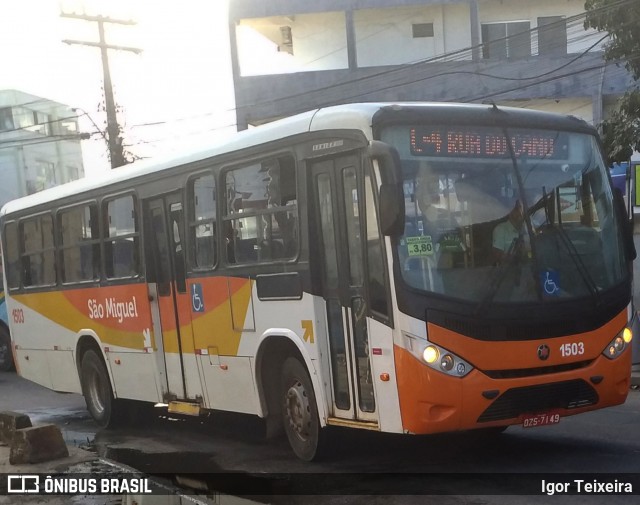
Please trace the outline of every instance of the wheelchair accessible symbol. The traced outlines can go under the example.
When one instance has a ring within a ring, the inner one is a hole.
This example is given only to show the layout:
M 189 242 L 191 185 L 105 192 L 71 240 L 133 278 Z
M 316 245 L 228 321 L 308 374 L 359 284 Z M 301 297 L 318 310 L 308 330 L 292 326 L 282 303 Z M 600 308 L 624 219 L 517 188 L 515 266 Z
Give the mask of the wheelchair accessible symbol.
M 543 273 L 541 277 L 544 294 L 548 296 L 557 296 L 560 290 L 559 285 L 559 276 L 558 272 L 552 270 L 548 270 Z
M 193 312 L 204 312 L 204 304 L 201 283 L 194 283 L 191 290 L 192 292 L 192 308 Z

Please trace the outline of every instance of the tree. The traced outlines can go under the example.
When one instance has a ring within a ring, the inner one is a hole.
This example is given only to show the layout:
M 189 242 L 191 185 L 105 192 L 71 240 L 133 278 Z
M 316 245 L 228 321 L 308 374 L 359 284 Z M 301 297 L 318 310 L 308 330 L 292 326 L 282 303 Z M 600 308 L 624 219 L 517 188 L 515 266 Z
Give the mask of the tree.
M 625 63 L 625 68 L 632 74 L 635 84 L 619 100 L 617 109 L 602 124 L 604 146 L 610 162 L 627 161 L 631 156 L 633 150 L 640 151 L 640 86 L 638 82 L 640 78 L 640 2 L 636 0 L 586 0 L 585 5 L 586 14 L 585 28 L 592 28 L 609 33 L 611 37 L 605 48 L 605 60 Z

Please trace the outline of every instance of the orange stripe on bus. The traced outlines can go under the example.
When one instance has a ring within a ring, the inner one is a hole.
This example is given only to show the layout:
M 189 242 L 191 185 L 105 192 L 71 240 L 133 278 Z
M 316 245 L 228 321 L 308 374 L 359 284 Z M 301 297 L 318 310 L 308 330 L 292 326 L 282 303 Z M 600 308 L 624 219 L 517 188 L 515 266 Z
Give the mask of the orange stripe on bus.
M 157 337 L 154 333 L 147 284 L 131 284 L 122 286 L 94 287 L 62 291 L 42 292 L 15 295 L 15 300 L 55 323 L 75 333 L 85 328 L 95 331 L 105 345 L 141 350 L 145 350 L 145 332 L 151 336 L 151 344 L 155 350 Z M 196 348 L 204 349 L 215 347 L 218 353 L 225 355 L 237 355 L 243 327 L 237 323 L 245 321 L 251 297 L 252 281 L 244 278 L 209 277 L 190 280 L 190 285 L 195 282 L 200 283 L 203 291 L 204 312 L 192 312 L 190 293 L 178 295 L 178 310 L 180 321 L 182 352 L 194 353 Z M 172 296 L 159 297 L 157 298 L 160 309 L 164 351 L 176 354 L 179 349 Z M 231 301 L 236 322 L 236 329 L 232 321 Z
M 505 362 L 509 362 L 508 369 L 514 369 L 558 365 L 568 362 L 567 357 L 562 355 L 560 348 L 561 344 L 579 342 L 583 343 L 584 351 L 578 358 L 584 360 L 593 359 L 599 355 L 605 347 L 627 323 L 627 314 L 626 309 L 602 327 L 592 331 L 559 338 L 541 338 L 537 340 L 515 341 L 483 341 L 471 338 L 428 322 L 428 340 L 458 355 L 469 362 L 474 366 L 483 370 L 500 370 L 505 368 Z M 540 344 L 547 344 L 551 351 L 548 360 L 542 361 L 537 357 L 537 349 Z M 517 334 L 511 337 L 518 338 Z

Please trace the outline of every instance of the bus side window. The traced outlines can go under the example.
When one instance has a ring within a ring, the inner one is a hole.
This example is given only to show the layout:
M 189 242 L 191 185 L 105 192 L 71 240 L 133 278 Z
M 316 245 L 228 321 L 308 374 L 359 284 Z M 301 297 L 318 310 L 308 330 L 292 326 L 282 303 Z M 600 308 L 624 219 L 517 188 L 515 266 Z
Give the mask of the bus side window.
M 6 256 L 6 262 L 7 284 L 9 288 L 18 288 L 20 285 L 20 261 L 18 231 L 18 228 L 16 222 L 9 222 L 5 227 L 5 234 L 4 253 Z
M 382 237 L 379 231 L 379 225 L 374 196 L 375 190 L 375 181 L 373 175 L 367 172 L 365 176 L 365 203 L 367 258 L 367 265 L 368 269 L 367 273 L 369 298 L 369 309 L 388 319 L 390 312 L 388 298 L 388 292 L 383 249 L 384 245 Z M 407 234 L 408 226 L 414 226 L 409 222 L 405 227 L 405 234 Z
M 233 236 L 228 238 L 234 243 L 233 258 L 228 251 L 227 260 L 231 263 L 246 263 L 293 259 L 298 251 L 298 218 L 296 184 L 296 166 L 294 158 L 288 154 L 277 157 L 267 158 L 249 165 L 232 169 L 225 174 L 226 192 L 227 199 L 225 213 L 225 219 L 230 222 L 233 230 Z
M 77 282 L 95 280 L 99 278 L 100 254 L 97 207 L 93 204 L 85 204 L 60 211 L 57 216 L 58 228 L 58 237 L 60 248 L 60 269 L 61 279 L 63 283 Z
M 104 246 L 105 252 L 105 272 L 108 278 L 129 277 L 137 275 L 140 269 L 139 256 L 139 229 L 136 208 L 136 203 L 133 195 L 126 195 L 105 202 L 105 226 L 108 231 Z
M 189 232 L 192 245 L 189 261 L 197 269 L 213 269 L 217 261 L 216 252 L 217 237 L 216 214 L 216 182 L 213 174 L 208 173 L 193 178 L 189 183 L 189 199 L 188 210 Z
M 53 235 L 53 225 L 51 215 L 47 214 L 23 220 L 20 228 L 24 250 L 22 257 L 23 279 L 25 286 L 36 286 L 51 285 L 56 283 L 56 276 L 55 255 Z

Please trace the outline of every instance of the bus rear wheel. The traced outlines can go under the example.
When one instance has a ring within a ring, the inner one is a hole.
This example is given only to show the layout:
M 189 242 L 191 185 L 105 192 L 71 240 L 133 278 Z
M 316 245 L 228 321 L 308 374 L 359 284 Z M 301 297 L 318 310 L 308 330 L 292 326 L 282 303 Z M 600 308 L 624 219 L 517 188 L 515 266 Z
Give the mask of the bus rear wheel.
M 12 370 L 14 366 L 13 359 L 11 344 L 11 340 L 9 331 L 2 325 L 0 325 L 0 371 L 5 372 Z
M 115 422 L 114 399 L 107 369 L 101 357 L 95 351 L 91 349 L 86 351 L 82 358 L 80 378 L 81 378 L 81 386 L 87 409 L 99 427 L 104 428 L 113 426 Z
M 326 444 L 326 434 L 320 425 L 315 396 L 310 378 L 306 369 L 299 360 L 293 357 L 289 357 L 284 361 L 281 379 L 281 397 L 284 429 L 290 445 L 297 457 L 305 461 L 317 460 L 321 457 Z

